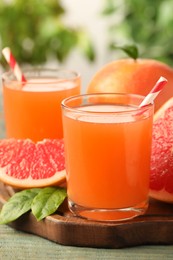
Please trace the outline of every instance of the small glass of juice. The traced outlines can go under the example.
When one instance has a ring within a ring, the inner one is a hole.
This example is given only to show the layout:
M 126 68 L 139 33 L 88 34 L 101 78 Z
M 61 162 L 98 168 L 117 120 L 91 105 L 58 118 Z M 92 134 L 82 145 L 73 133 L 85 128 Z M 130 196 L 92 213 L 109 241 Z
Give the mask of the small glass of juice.
M 76 215 L 81 217 L 98 221 L 118 221 L 130 219 L 139 215 L 144 214 L 148 206 L 149 182 L 152 132 L 153 116 L 153 103 L 139 109 L 139 105 L 145 97 L 132 94 L 88 94 L 67 98 L 62 101 L 63 127 L 64 131 L 65 153 L 67 176 L 67 182 L 68 204 L 70 210 Z
M 64 98 L 75 95 L 80 94 L 80 86 L 81 88 L 80 76 L 77 72 L 64 69 L 31 68 L 23 71 L 28 82 L 21 82 L 17 81 L 12 71 L 7 72 L 2 75 L 3 91 L 3 98 L 6 133 L 7 138 L 15 138 L 22 139 L 29 138 L 34 141 L 39 141 L 45 138 L 58 139 L 63 137 L 62 119 L 61 110 L 61 102 Z

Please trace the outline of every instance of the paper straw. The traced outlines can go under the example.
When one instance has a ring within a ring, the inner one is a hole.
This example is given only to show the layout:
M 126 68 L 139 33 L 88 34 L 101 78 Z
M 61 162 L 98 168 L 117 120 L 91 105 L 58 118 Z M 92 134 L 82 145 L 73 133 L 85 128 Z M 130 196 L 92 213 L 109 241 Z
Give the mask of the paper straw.
M 26 79 L 21 70 L 18 64 L 11 51 L 9 47 L 7 47 L 3 49 L 2 52 L 7 62 L 13 71 L 15 76 L 16 76 L 17 80 L 21 82 L 26 82 Z
M 162 90 L 167 82 L 167 79 L 161 76 L 153 88 L 149 93 L 144 99 L 139 106 L 140 107 L 146 106 L 147 105 L 153 102 L 154 100 L 157 96 Z

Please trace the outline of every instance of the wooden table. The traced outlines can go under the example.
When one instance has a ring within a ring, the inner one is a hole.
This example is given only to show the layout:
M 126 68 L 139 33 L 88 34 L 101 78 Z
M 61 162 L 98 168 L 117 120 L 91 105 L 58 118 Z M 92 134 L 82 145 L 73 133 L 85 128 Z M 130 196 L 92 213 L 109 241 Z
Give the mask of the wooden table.
M 78 247 L 62 246 L 48 240 L 26 233 L 18 231 L 9 227 L 5 225 L 0 225 L 0 259 L 5 260 L 28 260 L 47 259 L 47 260 L 51 259 L 66 260 L 64 259 L 79 260 L 91 259 L 98 260 L 120 259 L 137 260 L 150 260 L 169 259 L 173 259 L 173 246 L 166 246 L 162 245 L 158 246 L 144 246 L 134 247 L 122 249 L 104 249 L 90 248 Z

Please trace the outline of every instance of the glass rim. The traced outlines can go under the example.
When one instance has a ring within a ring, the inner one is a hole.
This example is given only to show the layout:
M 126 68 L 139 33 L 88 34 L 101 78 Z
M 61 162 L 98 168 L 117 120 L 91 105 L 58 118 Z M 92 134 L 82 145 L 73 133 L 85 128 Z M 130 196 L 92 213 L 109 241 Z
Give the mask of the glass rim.
M 38 81 L 34 81 L 34 79 L 39 78 L 39 76 L 38 75 L 34 77 L 33 78 L 32 82 L 26 82 L 17 80 L 12 69 L 11 68 L 7 71 L 3 72 L 1 76 L 2 78 L 2 80 L 11 82 L 15 83 L 34 84 L 51 84 L 59 82 L 70 81 L 74 81 L 78 79 L 80 79 L 81 76 L 80 73 L 74 70 L 63 68 L 53 68 L 34 66 L 36 67 L 28 67 L 22 68 L 22 71 L 24 74 L 31 73 L 35 74 L 41 72 L 39 73 L 48 72 L 57 73 L 63 72 L 71 74 L 72 76 L 68 78 L 66 77 L 62 77 L 50 79 L 50 81 L 44 81 L 44 77 L 40 75 L 40 78 L 41 79 L 43 79 L 43 81 L 40 80 L 39 83 Z M 12 76 L 14 78 L 9 78 Z
M 129 93 L 122 93 L 108 92 L 106 93 L 98 93 L 82 94 L 69 97 L 66 98 L 62 100 L 61 105 L 63 109 L 73 112 L 78 113 L 86 113 L 91 115 L 100 114 L 108 114 L 106 115 L 119 114 L 130 113 L 137 112 L 140 114 L 139 112 L 143 113 L 142 112 L 149 109 L 150 108 L 154 107 L 154 102 L 152 102 L 142 107 L 137 106 L 131 109 L 118 111 L 89 111 L 84 109 L 80 110 L 79 107 L 72 107 L 67 105 L 66 103 L 69 101 L 70 101 L 81 98 L 90 97 L 95 96 L 93 97 L 102 96 L 109 96 L 107 95 L 114 96 L 120 96 L 124 97 L 127 96 L 136 98 L 141 99 L 141 103 L 145 96 L 137 94 Z M 127 104 L 123 104 L 122 102 L 122 105 L 129 105 Z M 114 105 L 114 103 L 112 103 L 110 104 Z M 84 107 L 83 105 L 82 107 Z M 116 106 L 116 103 L 115 104 Z

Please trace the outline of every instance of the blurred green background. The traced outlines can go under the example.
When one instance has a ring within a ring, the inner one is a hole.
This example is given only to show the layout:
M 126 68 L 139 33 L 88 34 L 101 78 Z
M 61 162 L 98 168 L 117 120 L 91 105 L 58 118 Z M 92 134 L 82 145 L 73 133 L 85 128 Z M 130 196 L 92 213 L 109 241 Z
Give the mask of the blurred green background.
M 1 48 L 9 46 L 19 63 L 40 64 L 45 63 L 49 57 L 53 57 L 62 63 L 74 48 L 78 48 L 85 57 L 90 61 L 94 61 L 95 54 L 92 41 L 83 28 L 73 28 L 72 26 L 68 26 L 63 23 L 63 16 L 65 15 L 66 11 L 61 3 L 64 1 L 54 0 L 13 0 L 9 1 L 5 0 L 0 0 L 0 30 Z M 1 57 L 1 64 L 5 66 L 3 59 Z
M 29 64 L 33 65 L 46 63 L 51 57 L 61 63 L 65 62 L 73 51 L 77 49 L 77 54 L 83 56 L 83 58 L 88 64 L 96 63 L 100 54 L 103 58 L 97 66 L 97 68 L 92 68 L 93 72 L 109 60 L 125 56 L 122 52 L 113 50 L 111 45 L 115 43 L 118 45 L 135 43 L 139 48 L 140 56 L 143 57 L 158 59 L 172 65 L 173 51 L 172 43 L 173 41 L 173 17 L 172 13 L 173 7 L 173 0 L 101 0 L 97 1 L 98 7 L 95 19 L 103 23 L 98 29 L 91 21 L 89 15 L 87 18 L 93 31 L 95 28 L 95 33 L 90 34 L 86 25 L 77 26 L 64 22 L 64 18 L 67 14 L 67 6 L 70 1 L 50 0 L 0 0 L 0 48 L 7 46 L 11 48 L 19 63 Z M 79 5 L 86 4 L 91 12 L 94 4 L 88 0 L 72 0 L 73 4 Z M 3 67 L 8 66 L 1 55 L 0 62 Z M 86 8 L 79 8 L 78 15 L 81 11 L 85 17 L 86 13 Z M 102 45 L 100 52 L 98 50 L 103 41 L 106 43 Z M 96 43 L 96 37 L 101 39 Z M 66 1 L 66 6 L 63 5 Z
M 108 48 L 112 49 L 113 43 L 121 44 L 134 43 L 138 45 L 140 52 L 140 56 L 150 58 L 157 59 L 172 65 L 173 63 L 173 16 L 172 12 L 173 8 L 173 0 L 157 0 L 153 1 L 149 0 L 104 0 L 104 7 L 102 10 L 102 14 L 105 19 L 109 19 L 110 21 L 108 28 L 108 33 L 109 37 L 108 44 Z

